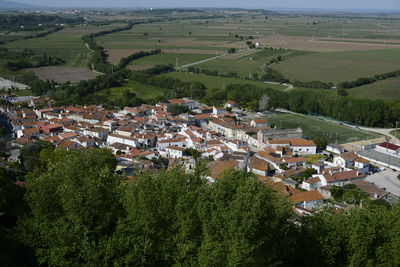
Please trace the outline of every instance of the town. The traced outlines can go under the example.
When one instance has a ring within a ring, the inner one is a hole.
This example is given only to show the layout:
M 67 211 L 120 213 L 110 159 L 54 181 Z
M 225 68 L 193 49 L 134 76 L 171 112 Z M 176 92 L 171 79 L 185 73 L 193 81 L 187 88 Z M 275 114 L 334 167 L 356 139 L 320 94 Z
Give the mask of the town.
M 117 161 L 116 173 L 121 174 L 124 179 L 129 180 L 138 174 L 159 169 L 183 168 L 187 172 L 194 171 L 199 160 L 205 160 L 209 170 L 207 178 L 210 183 L 217 181 L 226 170 L 235 169 L 254 173 L 259 181 L 273 188 L 289 198 L 293 205 L 293 211 L 296 216 L 312 215 L 328 206 L 337 209 L 347 209 L 359 204 L 363 198 L 379 201 L 383 201 L 388 205 L 394 205 L 398 200 L 400 191 L 396 186 L 380 184 L 379 173 L 386 167 L 395 169 L 399 167 L 382 162 L 385 155 L 394 161 L 400 159 L 400 146 L 386 142 L 376 144 L 357 152 L 347 151 L 340 145 L 332 144 L 324 148 L 317 147 L 313 140 L 302 139 L 302 128 L 290 129 L 280 129 L 270 126 L 267 119 L 238 108 L 234 101 L 229 101 L 222 107 L 208 106 L 188 98 L 163 100 L 155 105 L 142 104 L 136 107 L 126 107 L 121 110 L 108 110 L 100 106 L 82 106 L 54 107 L 49 97 L 24 98 L 25 104 L 19 103 L 8 94 L 0 96 L 4 102 L 0 109 L 4 115 L 11 131 L 11 151 L 8 156 L 8 161 L 21 161 L 20 149 L 32 142 L 50 142 L 55 148 L 69 151 L 87 148 L 104 148 L 112 151 Z M 378 155 L 381 161 L 369 157 L 370 153 Z

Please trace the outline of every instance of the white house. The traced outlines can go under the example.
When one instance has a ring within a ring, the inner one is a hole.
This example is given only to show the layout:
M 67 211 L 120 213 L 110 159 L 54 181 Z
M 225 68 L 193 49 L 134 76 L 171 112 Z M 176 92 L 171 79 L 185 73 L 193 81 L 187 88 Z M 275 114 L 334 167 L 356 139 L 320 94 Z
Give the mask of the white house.
M 172 146 L 168 146 L 167 148 L 166 146 L 166 151 L 167 157 L 172 158 L 183 158 L 184 154 L 185 148 Z
M 120 144 L 128 145 L 134 147 L 138 147 L 138 141 L 136 138 L 132 137 L 125 136 L 114 134 L 109 134 L 107 138 L 107 144 L 110 145 L 114 144 L 115 143 L 122 143 Z
M 187 147 L 187 145 L 185 139 L 176 138 L 174 139 L 160 140 L 158 141 L 156 146 L 158 151 L 166 151 L 166 148 L 170 146 L 181 147 Z
M 214 106 L 213 109 L 213 115 L 217 116 L 220 115 L 226 114 L 228 112 L 224 109 L 226 108 L 218 108 Z
M 84 135 L 89 136 L 100 138 L 107 138 L 108 132 L 108 130 L 103 128 L 97 127 L 93 128 L 88 128 L 83 130 Z
M 253 119 L 250 123 L 251 126 L 255 128 L 264 127 L 268 127 L 268 123 L 266 119 Z
M 320 178 L 316 177 L 315 177 L 303 181 L 301 185 L 301 189 L 302 188 L 309 191 L 317 189 L 322 186 Z
M 295 194 L 290 197 L 295 206 L 298 207 L 304 208 L 310 210 L 312 210 L 319 207 L 323 205 L 324 201 L 324 197 L 316 190 L 312 190 L 310 191 L 303 192 L 297 193 Z

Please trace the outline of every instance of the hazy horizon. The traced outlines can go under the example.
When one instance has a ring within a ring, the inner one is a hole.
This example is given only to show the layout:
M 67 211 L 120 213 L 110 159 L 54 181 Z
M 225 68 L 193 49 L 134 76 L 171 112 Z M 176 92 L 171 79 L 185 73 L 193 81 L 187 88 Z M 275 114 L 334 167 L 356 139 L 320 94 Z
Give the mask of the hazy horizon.
M 172 0 L 166 1 L 154 0 L 140 1 L 118 0 L 111 1 L 101 0 L 90 0 L 86 1 L 76 0 L 71 0 L 67 2 L 56 0 L 16 0 L 16 2 L 27 4 L 54 7 L 92 7 L 105 8 L 109 7 L 144 8 L 200 8 L 204 7 L 227 8 L 248 8 L 293 9 L 322 9 L 345 10 L 400 10 L 400 1 L 396 0 L 383 0 L 379 2 L 372 0 L 354 0 L 349 3 L 348 0 L 340 0 L 327 2 L 319 0 L 305 0 L 301 1 L 295 0 L 271 0 L 267 1 L 257 0 L 250 0 L 246 1 L 238 0 L 214 0 L 192 1 L 188 2 L 183 0 Z

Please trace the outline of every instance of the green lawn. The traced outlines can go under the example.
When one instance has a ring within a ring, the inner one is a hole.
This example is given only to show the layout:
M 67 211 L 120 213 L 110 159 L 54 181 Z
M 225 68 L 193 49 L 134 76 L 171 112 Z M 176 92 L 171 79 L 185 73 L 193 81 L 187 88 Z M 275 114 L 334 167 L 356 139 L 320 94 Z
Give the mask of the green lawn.
M 355 51 L 337 52 L 315 53 L 294 57 L 275 65 L 271 66 L 282 73 L 291 80 L 308 81 L 317 80 L 336 83 L 345 81 L 354 80 L 363 77 L 368 77 L 400 69 L 400 49 L 391 49 L 387 50 Z
M 161 53 L 163 54 L 159 54 L 141 58 L 137 60 L 132 61 L 129 65 L 144 66 L 150 66 L 166 64 L 172 64 L 175 66 L 177 62 L 179 66 L 199 61 L 205 59 L 214 57 L 216 55 L 192 54 L 185 54 L 165 53 Z
M 265 88 L 271 88 L 279 90 L 283 90 L 286 88 L 282 85 L 268 84 L 261 82 L 248 80 L 236 78 L 229 78 L 223 77 L 211 76 L 200 74 L 193 74 L 182 72 L 173 72 L 166 75 L 173 78 L 179 79 L 186 82 L 190 82 L 197 81 L 202 83 L 209 88 L 222 88 L 230 84 L 250 84 Z
M 266 119 L 270 122 L 269 123 L 283 129 L 300 127 L 303 131 L 303 137 L 313 139 L 317 137 L 324 137 L 328 138 L 329 142 L 333 142 L 344 143 L 357 141 L 372 138 L 378 137 L 378 135 L 367 132 L 355 130 L 351 128 L 335 124 L 325 121 L 305 116 L 288 114 L 281 114 L 277 115 L 270 116 Z
M 376 99 L 380 99 L 386 101 L 400 101 L 400 78 L 394 78 L 380 81 L 371 84 L 349 89 L 347 91 L 351 96 L 361 98 Z

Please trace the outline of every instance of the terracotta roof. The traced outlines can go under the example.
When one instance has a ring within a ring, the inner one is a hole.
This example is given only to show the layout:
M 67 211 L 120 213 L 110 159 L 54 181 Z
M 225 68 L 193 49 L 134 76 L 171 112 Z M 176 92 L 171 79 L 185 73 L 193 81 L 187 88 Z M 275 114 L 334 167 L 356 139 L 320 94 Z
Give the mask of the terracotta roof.
M 313 140 L 297 139 L 290 139 L 290 145 L 293 146 L 303 146 L 301 147 L 314 146 L 312 147 L 316 146 L 314 142 L 313 141 Z
M 356 153 L 352 152 L 347 152 L 349 153 L 345 153 L 341 155 L 339 156 L 347 161 L 355 161 L 358 157 Z
M 322 195 L 316 190 L 310 190 L 312 191 L 302 192 L 291 196 L 291 200 L 295 203 L 306 202 L 320 200 L 324 199 Z
M 58 148 L 60 148 L 65 149 L 74 147 L 76 144 L 75 142 L 68 140 L 63 140 L 59 143 Z
M 319 182 L 321 182 L 320 178 L 316 177 L 317 178 L 311 178 L 304 181 L 306 183 L 311 184 L 315 184 Z
M 225 160 L 216 160 L 218 161 L 213 161 L 207 164 L 208 169 L 209 167 L 211 177 L 212 177 L 215 179 L 221 178 L 221 175 L 227 170 L 235 168 L 238 164 L 235 160 L 223 161 Z
M 267 120 L 265 119 L 254 119 L 253 121 L 257 124 L 263 124 L 267 123 Z
M 288 186 L 281 182 L 277 182 L 269 185 L 275 190 L 282 193 L 287 196 L 291 196 L 300 193 L 300 191 L 292 187 Z
M 363 174 L 359 174 L 357 171 L 353 170 L 352 171 L 336 172 L 335 172 L 331 174 L 325 174 L 324 177 L 328 182 L 332 182 L 349 180 L 359 178 L 365 177 L 365 175 Z
M 380 198 L 389 193 L 383 189 L 380 188 L 375 185 L 365 181 L 359 180 L 351 182 L 354 184 L 360 189 L 368 194 L 370 198 Z

